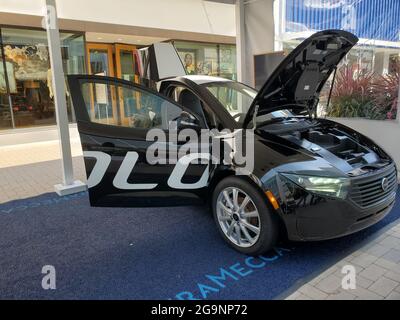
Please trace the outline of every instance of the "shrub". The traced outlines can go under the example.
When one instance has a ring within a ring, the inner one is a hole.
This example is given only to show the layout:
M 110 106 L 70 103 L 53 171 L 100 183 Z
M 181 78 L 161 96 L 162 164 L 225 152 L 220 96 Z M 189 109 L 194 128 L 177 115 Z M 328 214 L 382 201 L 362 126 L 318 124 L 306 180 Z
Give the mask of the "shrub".
M 377 76 L 375 81 L 373 85 L 374 107 L 380 114 L 384 114 L 386 117 L 386 119 L 396 119 L 398 103 L 399 88 L 400 78 L 400 63 L 394 66 L 394 72 L 390 74 Z
M 333 117 L 359 117 L 379 120 L 392 119 L 396 119 L 400 78 L 400 65 L 396 66 L 394 73 L 382 75 L 377 75 L 371 72 L 359 72 L 360 68 L 357 66 L 344 65 L 338 69 L 332 93 L 331 102 L 326 115 Z

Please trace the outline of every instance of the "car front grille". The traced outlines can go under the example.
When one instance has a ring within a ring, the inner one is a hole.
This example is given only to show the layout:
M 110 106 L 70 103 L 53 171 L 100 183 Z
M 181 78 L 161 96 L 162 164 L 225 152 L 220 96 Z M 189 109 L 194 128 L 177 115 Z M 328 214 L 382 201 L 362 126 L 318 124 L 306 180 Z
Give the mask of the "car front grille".
M 353 180 L 350 195 L 351 200 L 353 201 L 361 207 L 364 208 L 370 207 L 380 203 L 393 194 L 397 189 L 397 178 L 396 169 L 394 165 L 389 166 L 391 167 L 385 169 L 378 173 L 367 177 L 357 178 Z M 387 180 L 387 189 L 383 191 L 382 184 L 384 178 L 388 179 Z

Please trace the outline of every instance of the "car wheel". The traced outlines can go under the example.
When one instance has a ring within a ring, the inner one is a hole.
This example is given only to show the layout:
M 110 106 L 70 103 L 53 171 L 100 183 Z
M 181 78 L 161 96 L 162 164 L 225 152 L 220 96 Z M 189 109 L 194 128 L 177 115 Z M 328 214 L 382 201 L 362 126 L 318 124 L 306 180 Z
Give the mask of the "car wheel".
M 279 230 L 277 220 L 269 208 L 263 195 L 256 187 L 243 179 L 236 177 L 228 177 L 221 181 L 214 190 L 212 202 L 213 214 L 218 228 L 223 237 L 233 248 L 242 253 L 250 255 L 260 255 L 273 248 L 277 240 Z

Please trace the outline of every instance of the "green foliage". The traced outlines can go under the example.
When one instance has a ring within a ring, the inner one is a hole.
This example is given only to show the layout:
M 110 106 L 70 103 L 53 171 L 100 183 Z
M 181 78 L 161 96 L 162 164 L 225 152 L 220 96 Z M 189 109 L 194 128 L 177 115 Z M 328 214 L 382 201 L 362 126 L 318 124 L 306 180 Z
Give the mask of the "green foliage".
M 334 117 L 358 117 L 379 120 L 392 119 L 396 119 L 398 99 L 400 66 L 396 67 L 394 73 L 383 75 L 379 75 L 369 72 L 362 72 L 358 66 L 353 66 L 343 65 L 337 72 L 336 80 L 332 92 L 331 103 L 327 112 L 327 116 Z

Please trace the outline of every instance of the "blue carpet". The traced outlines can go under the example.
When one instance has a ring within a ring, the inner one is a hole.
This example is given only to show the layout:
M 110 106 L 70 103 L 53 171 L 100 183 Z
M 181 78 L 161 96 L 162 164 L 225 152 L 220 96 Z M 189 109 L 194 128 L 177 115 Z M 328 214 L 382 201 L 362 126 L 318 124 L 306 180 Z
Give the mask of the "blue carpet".
M 90 208 L 86 192 L 64 198 L 58 198 L 54 193 L 0 205 L 0 225 L 2 229 L 0 235 L 0 299 L 185 299 L 189 298 L 210 299 L 274 299 L 339 259 L 367 239 L 377 234 L 379 230 L 400 217 L 399 200 L 391 213 L 376 225 L 353 235 L 339 239 L 313 243 L 286 243 L 264 257 L 255 260 L 240 254 L 229 248 L 219 236 L 210 213 L 203 207 L 119 209 L 111 208 Z M 57 290 L 43 290 L 41 286 L 42 276 L 41 272 L 44 265 L 52 265 L 56 268 Z

